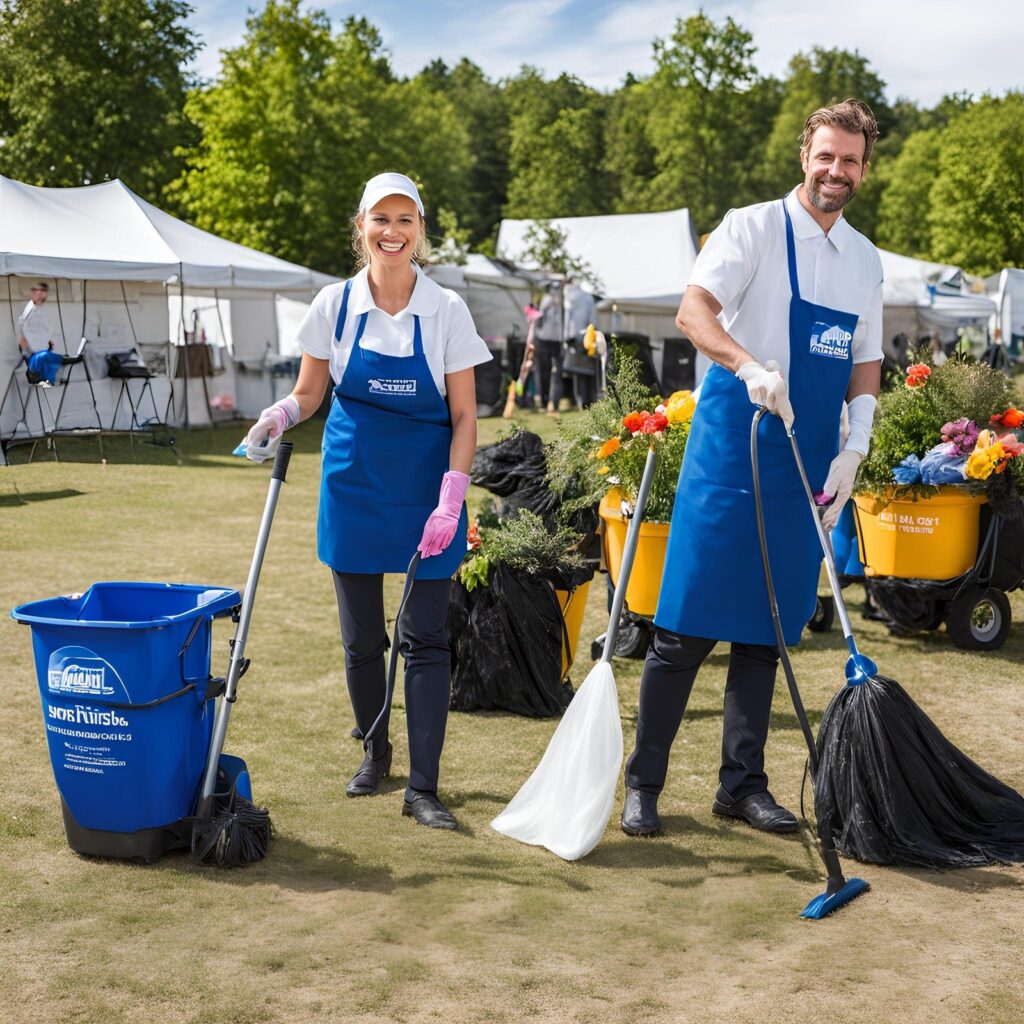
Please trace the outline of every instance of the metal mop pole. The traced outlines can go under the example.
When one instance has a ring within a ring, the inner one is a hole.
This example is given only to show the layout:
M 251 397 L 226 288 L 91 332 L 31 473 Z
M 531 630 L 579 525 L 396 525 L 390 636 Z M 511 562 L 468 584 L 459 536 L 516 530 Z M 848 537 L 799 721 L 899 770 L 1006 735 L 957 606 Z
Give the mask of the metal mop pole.
M 231 645 L 231 659 L 224 693 L 219 705 L 205 771 L 197 815 L 200 819 L 210 817 L 213 806 L 213 796 L 220 756 L 223 750 L 231 708 L 236 699 L 237 682 L 247 667 L 244 651 L 256 589 L 281 486 L 285 481 L 288 464 L 293 447 L 290 441 L 281 441 L 276 456 L 269 490 L 244 593 L 237 627 Z

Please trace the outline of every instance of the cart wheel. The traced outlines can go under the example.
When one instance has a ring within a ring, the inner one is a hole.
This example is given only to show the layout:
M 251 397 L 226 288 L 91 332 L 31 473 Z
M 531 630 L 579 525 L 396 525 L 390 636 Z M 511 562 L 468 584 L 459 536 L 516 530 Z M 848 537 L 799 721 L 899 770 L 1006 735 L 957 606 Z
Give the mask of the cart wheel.
M 997 589 L 974 586 L 968 588 L 949 604 L 946 614 L 947 631 L 956 646 L 964 649 L 993 650 L 1002 646 L 1008 635 L 1012 619 L 1009 600 L 1003 592 Z
M 645 657 L 650 641 L 649 630 L 644 622 L 634 619 L 626 620 L 625 616 L 620 623 L 614 651 L 615 656 L 622 658 L 641 658 Z
M 617 633 L 614 655 L 621 658 L 644 658 L 650 642 L 650 629 L 644 621 L 623 613 Z M 603 653 L 606 634 L 603 634 L 593 640 L 591 646 L 591 660 L 599 660 Z
M 813 632 L 826 632 L 830 630 L 834 622 L 835 612 L 835 602 L 833 596 L 818 596 L 815 611 L 806 626 Z

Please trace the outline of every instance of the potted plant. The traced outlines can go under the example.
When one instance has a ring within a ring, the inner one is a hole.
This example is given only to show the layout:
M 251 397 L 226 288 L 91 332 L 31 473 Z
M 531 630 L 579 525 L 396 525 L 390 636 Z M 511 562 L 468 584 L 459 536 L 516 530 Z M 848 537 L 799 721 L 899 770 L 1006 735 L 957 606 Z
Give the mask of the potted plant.
M 954 578 L 967 571 L 976 559 L 980 505 L 991 500 L 996 513 L 1019 501 L 1019 487 L 1024 481 L 1024 417 L 1012 382 L 1002 372 L 972 361 L 954 358 L 935 368 L 926 362 L 913 363 L 896 386 L 881 396 L 869 452 L 860 469 L 855 500 L 861 555 L 868 574 L 937 580 Z
M 554 489 L 563 491 L 565 511 L 598 505 L 605 532 L 605 559 L 613 582 L 617 581 L 628 522 L 637 496 L 648 449 L 654 444 L 659 459 L 639 536 L 639 548 L 625 599 L 630 610 L 641 616 L 653 616 L 661 583 L 669 525 L 679 476 L 695 402 L 690 391 L 679 391 L 664 401 L 643 382 L 640 362 L 619 347 L 615 350 L 614 370 L 608 377 L 609 396 L 590 405 L 579 417 L 560 426 L 559 435 L 548 452 L 548 473 Z

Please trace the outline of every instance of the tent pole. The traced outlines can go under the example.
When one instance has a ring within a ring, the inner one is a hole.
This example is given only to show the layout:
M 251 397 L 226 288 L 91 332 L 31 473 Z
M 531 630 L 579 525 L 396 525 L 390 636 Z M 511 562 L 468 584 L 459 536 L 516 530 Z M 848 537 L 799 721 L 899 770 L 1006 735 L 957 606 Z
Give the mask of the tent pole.
M 183 373 L 184 406 L 183 415 L 186 432 L 190 430 L 189 404 L 188 346 L 187 332 L 184 315 L 185 296 L 182 265 L 179 261 L 179 286 L 180 308 L 180 322 L 183 346 L 182 351 L 184 357 L 182 361 Z
M 62 338 L 62 344 L 64 351 L 67 356 L 68 352 L 66 341 L 66 335 L 64 327 L 61 306 L 59 288 L 59 277 L 54 277 L 55 293 L 57 308 Z M 73 286 L 72 288 L 72 299 L 73 297 Z M 69 284 L 71 283 L 69 278 Z
M 11 280 L 12 275 L 6 275 L 8 290 L 8 303 L 14 343 L 18 348 L 20 358 L 12 370 L 3 399 L 0 403 L 0 417 L 7 400 L 8 396 L 13 386 L 21 407 L 21 416 L 14 426 L 11 437 L 15 435 L 20 424 L 24 423 L 26 432 L 31 434 L 27 420 L 28 394 L 23 396 L 17 380 L 17 370 L 22 360 L 27 361 L 21 354 L 21 350 L 18 344 L 18 330 L 13 307 L 13 296 Z

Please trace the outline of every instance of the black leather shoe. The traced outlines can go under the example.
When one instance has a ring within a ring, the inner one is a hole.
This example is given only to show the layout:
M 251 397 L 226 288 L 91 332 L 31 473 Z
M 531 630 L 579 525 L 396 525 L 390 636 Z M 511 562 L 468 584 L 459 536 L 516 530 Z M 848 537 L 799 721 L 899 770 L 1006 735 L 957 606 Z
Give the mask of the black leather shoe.
M 772 833 L 791 833 L 797 831 L 798 825 L 796 818 L 792 813 L 778 804 L 769 792 L 765 791 L 747 796 L 732 803 L 725 803 L 716 798 L 713 803 L 712 810 L 715 815 L 740 819 L 745 821 L 753 828 Z
M 389 742 L 386 752 L 382 757 L 375 759 L 367 752 L 361 765 L 346 787 L 346 796 L 353 797 L 371 795 L 377 792 L 382 778 L 389 776 L 391 767 L 393 748 Z
M 658 795 L 627 787 L 621 819 L 621 829 L 629 836 L 652 836 L 660 833 L 662 825 L 657 812 Z
M 458 825 L 454 816 L 447 810 L 434 793 L 419 791 L 413 791 L 412 799 L 407 795 L 403 803 L 402 816 L 412 816 L 419 824 L 432 828 L 451 830 L 457 829 Z

